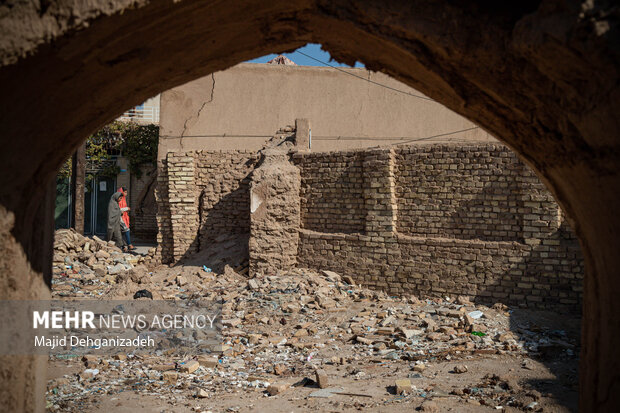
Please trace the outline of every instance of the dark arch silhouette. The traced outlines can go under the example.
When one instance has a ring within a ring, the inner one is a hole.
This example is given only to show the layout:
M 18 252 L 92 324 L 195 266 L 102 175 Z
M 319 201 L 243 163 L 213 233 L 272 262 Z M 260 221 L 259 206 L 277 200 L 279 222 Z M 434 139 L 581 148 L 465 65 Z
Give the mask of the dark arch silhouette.
M 486 129 L 512 147 L 541 177 L 571 219 L 581 243 L 586 265 L 580 382 L 580 409 L 587 412 L 610 411 L 620 403 L 620 300 L 616 297 L 620 290 L 620 216 L 620 97 L 618 77 L 620 44 L 617 11 L 612 1 L 524 1 L 508 5 L 489 1 L 436 1 L 260 0 L 221 1 L 97 0 L 90 2 L 21 2 L 4 5 L 0 20 L 0 118 L 1 132 L 0 217 L 0 293 L 3 298 L 45 297 L 43 278 L 50 272 L 52 229 L 50 182 L 57 168 L 87 135 L 128 108 L 165 89 L 263 54 L 291 50 L 311 41 L 321 43 L 341 62 L 362 61 L 369 69 L 380 70 L 412 86 Z M 0 366 L 3 399 L 12 412 L 40 407 L 44 387 L 36 378 L 36 362 L 26 358 L 27 368 L 17 368 L 13 359 Z

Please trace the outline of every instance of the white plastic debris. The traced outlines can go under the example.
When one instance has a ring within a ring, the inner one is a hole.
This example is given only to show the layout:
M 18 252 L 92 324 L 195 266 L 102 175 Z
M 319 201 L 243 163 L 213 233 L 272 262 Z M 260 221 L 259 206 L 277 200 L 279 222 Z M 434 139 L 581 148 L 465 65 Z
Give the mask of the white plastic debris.
M 468 314 L 471 318 L 476 319 L 478 319 L 482 317 L 483 315 L 482 311 L 476 310 L 469 313 Z

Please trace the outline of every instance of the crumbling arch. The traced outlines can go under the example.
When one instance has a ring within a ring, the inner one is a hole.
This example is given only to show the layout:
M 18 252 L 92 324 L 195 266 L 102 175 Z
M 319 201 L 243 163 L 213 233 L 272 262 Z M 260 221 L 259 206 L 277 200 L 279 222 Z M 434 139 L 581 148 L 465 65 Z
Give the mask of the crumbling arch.
M 620 291 L 618 242 L 620 238 L 620 133 L 618 69 L 620 43 L 613 2 L 531 1 L 508 7 L 490 2 L 441 2 L 407 1 L 361 2 L 314 0 L 242 0 L 238 2 L 139 0 L 95 1 L 89 2 L 27 2 L 1 6 L 0 23 L 0 117 L 3 128 L 0 185 L 0 290 L 4 298 L 42 297 L 46 294 L 41 274 L 48 271 L 51 251 L 51 208 L 45 194 L 55 170 L 84 137 L 126 109 L 167 88 L 266 53 L 294 49 L 310 41 L 322 43 L 337 59 L 349 63 L 359 59 L 370 69 L 381 70 L 414 87 L 485 128 L 519 153 L 540 175 L 574 223 L 586 261 L 580 407 L 584 411 L 608 411 L 620 403 L 620 358 L 616 350 L 620 343 L 620 301 L 615 297 Z M 15 369 L 15 360 L 2 364 L 2 397 L 11 411 L 40 409 L 43 395 L 42 379 L 36 381 L 36 362 L 27 359 L 27 368 Z

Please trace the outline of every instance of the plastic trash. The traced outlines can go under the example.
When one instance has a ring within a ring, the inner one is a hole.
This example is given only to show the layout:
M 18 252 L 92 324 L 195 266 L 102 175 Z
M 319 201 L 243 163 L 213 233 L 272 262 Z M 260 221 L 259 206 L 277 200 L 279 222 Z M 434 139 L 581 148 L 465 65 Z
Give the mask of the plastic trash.
M 476 331 L 472 331 L 471 334 L 477 336 L 482 337 L 486 336 L 486 333 Z
M 212 269 L 208 267 L 205 265 L 203 265 L 203 270 L 208 273 L 212 272 Z
M 482 317 L 483 315 L 483 313 L 481 311 L 477 310 L 475 311 L 471 311 L 473 312 L 468 313 L 469 316 L 474 319 L 478 319 Z
M 145 289 L 144 289 L 136 292 L 133 297 L 134 299 L 143 298 L 148 298 L 153 299 L 152 293 L 149 291 Z

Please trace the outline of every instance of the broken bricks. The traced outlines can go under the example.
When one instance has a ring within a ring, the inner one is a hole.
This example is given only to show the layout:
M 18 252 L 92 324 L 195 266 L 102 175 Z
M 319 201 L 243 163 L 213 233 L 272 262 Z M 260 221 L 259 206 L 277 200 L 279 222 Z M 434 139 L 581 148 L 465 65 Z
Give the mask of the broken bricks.
M 219 362 L 220 361 L 216 358 L 202 355 L 197 357 L 197 360 L 200 366 L 211 368 L 218 366 Z
M 412 385 L 410 380 L 408 379 L 399 379 L 401 380 L 396 380 L 395 385 L 395 390 L 396 394 L 400 394 L 399 395 L 404 393 L 409 394 L 412 392 Z
M 270 384 L 266 391 L 272 396 L 280 394 L 286 391 L 290 386 L 290 384 L 286 383 L 272 383 L 274 384 Z
M 316 381 L 319 387 L 319 388 L 323 389 L 328 387 L 329 385 L 328 377 L 325 371 L 318 368 L 315 372 Z
M 94 382 L 104 388 L 123 376 L 131 377 L 132 383 L 146 383 L 136 387 L 136 391 L 145 393 L 166 385 L 174 388 L 174 394 L 185 392 L 184 397 L 202 398 L 207 394 L 211 402 L 223 393 L 269 389 L 268 394 L 275 395 L 285 393 L 290 384 L 269 381 L 289 376 L 292 382 L 300 377 L 309 377 L 305 385 L 316 383 L 321 391 L 329 389 L 326 384 L 356 383 L 367 385 L 376 383 L 377 372 L 387 365 L 414 369 L 407 372 L 411 381 L 398 383 L 399 392 L 415 391 L 415 379 L 432 380 L 434 376 L 425 372 L 425 367 L 448 358 L 455 372 L 460 369 L 454 366 L 461 357 L 473 357 L 486 351 L 502 351 L 512 355 L 524 355 L 527 343 L 547 339 L 544 331 L 529 335 L 510 333 L 510 321 L 504 313 L 497 314 L 485 306 L 469 306 L 465 311 L 459 305 L 443 299 L 419 300 L 408 297 L 402 299 L 348 285 L 311 270 L 298 269 L 281 275 L 258 278 L 254 289 L 249 289 L 247 279 L 237 274 L 208 276 L 200 283 L 192 277 L 192 272 L 179 270 L 189 281 L 181 289 L 176 282 L 177 270 L 170 268 L 164 278 L 155 271 L 140 288 L 148 287 L 156 295 L 179 299 L 198 293 L 209 299 L 221 299 L 225 302 L 222 314 L 227 328 L 223 329 L 221 342 L 206 347 L 218 355 L 201 355 L 184 363 L 174 363 L 180 355 L 164 351 L 162 355 L 149 360 L 134 356 L 120 356 L 107 367 L 100 363 L 101 372 L 94 378 L 78 381 L 76 376 L 67 388 L 81 385 L 83 389 Z M 471 323 L 486 326 L 487 336 L 477 336 L 465 331 L 464 318 L 476 307 L 486 315 Z M 341 389 L 324 394 L 369 398 L 363 393 L 347 393 Z M 69 396 L 48 394 L 48 400 L 62 404 Z M 329 378 L 321 366 L 332 363 Z M 387 384 L 396 384 L 396 377 L 388 379 Z M 379 388 L 367 393 L 377 395 Z M 315 300 L 315 292 L 323 298 Z M 424 390 L 431 393 L 435 397 L 435 390 Z M 284 374 L 276 377 L 271 372 Z M 131 276 L 126 282 L 132 284 Z
M 177 383 L 178 379 L 178 372 L 174 371 L 165 371 L 162 375 L 163 381 L 166 383 L 174 385 Z
M 179 368 L 181 372 L 188 373 L 192 373 L 196 371 L 200 366 L 199 362 L 195 360 L 191 360 L 186 362 L 182 363 L 179 364 Z

